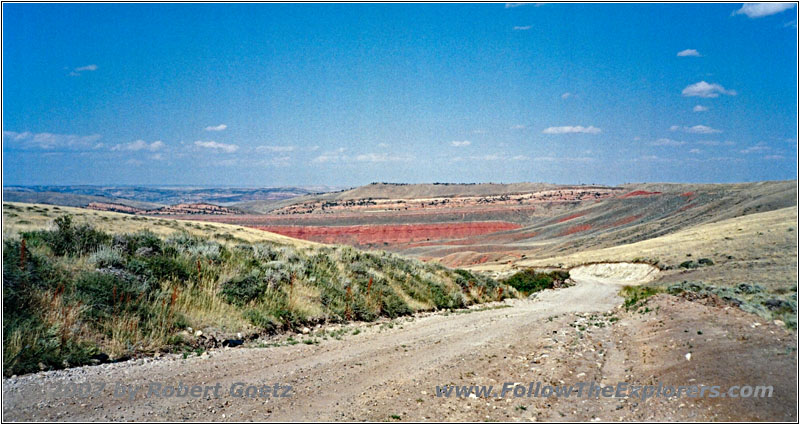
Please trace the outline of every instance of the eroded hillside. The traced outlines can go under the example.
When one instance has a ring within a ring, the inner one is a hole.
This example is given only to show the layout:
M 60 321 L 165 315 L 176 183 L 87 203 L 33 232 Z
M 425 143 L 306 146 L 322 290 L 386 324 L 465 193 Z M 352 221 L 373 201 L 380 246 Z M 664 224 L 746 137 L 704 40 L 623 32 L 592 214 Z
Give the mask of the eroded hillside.
M 319 242 L 348 244 L 363 248 L 385 249 L 415 256 L 425 260 L 438 260 L 452 266 L 473 266 L 484 263 L 512 262 L 526 258 L 540 258 L 633 243 L 666 235 L 694 226 L 757 213 L 795 206 L 797 195 L 795 181 L 735 184 L 634 184 L 617 187 L 587 186 L 561 186 L 538 184 L 493 185 L 404 185 L 374 184 L 347 191 L 294 199 L 264 214 L 249 214 L 220 217 L 207 216 L 194 218 L 255 228 Z

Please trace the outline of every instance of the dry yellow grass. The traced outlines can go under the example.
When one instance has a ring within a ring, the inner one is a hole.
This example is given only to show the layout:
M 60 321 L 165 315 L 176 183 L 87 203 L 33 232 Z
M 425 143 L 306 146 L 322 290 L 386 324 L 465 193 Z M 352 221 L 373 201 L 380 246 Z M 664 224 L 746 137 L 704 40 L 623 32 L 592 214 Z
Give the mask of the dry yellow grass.
M 797 255 L 796 234 L 797 212 L 796 208 L 786 208 L 769 212 L 753 214 L 685 229 L 675 233 L 626 245 L 574 253 L 569 255 L 538 259 L 528 259 L 517 262 L 518 266 L 537 266 L 563 264 L 568 267 L 591 262 L 607 261 L 629 261 L 635 258 L 656 258 L 667 264 L 675 264 L 686 260 L 689 253 L 695 258 L 710 257 L 722 253 L 740 258 L 749 258 L 771 256 Z M 789 253 L 786 248 L 792 248 Z
M 320 246 L 320 244 L 288 237 L 260 230 L 227 224 L 196 221 L 149 217 L 71 207 L 10 202 L 3 202 L 3 239 L 17 235 L 21 232 L 43 229 L 52 224 L 54 219 L 62 215 L 71 214 L 76 224 L 88 222 L 100 230 L 111 233 L 129 233 L 147 229 L 160 236 L 165 236 L 184 231 L 192 235 L 223 243 L 228 242 L 234 238 L 248 243 L 271 242 L 286 244 L 298 247 Z
M 289 245 L 300 248 L 323 246 L 317 243 L 295 239 L 265 231 L 227 224 L 137 216 L 112 212 L 97 211 L 73 207 L 7 202 L 3 204 L 3 222 L 2 229 L 3 239 L 17 236 L 21 232 L 39 230 L 52 226 L 55 218 L 68 214 L 73 216 L 75 224 L 88 223 L 100 230 L 110 233 L 131 233 L 143 230 L 148 230 L 162 237 L 184 232 L 209 240 L 214 240 L 220 243 L 254 243 L 269 242 Z M 213 326 L 224 329 L 248 329 L 249 325 L 241 316 L 237 309 L 216 296 L 219 289 L 219 282 L 203 278 L 200 282 L 191 282 L 188 287 L 179 292 L 175 308 L 197 327 Z M 112 343 L 121 347 L 110 347 L 109 354 L 118 354 L 126 343 L 137 339 L 138 326 L 121 320 L 113 331 Z M 84 257 L 63 262 L 62 266 L 77 269 L 83 267 Z M 156 341 L 165 340 L 169 335 L 149 335 L 146 339 Z M 164 290 L 169 293 L 174 290 L 175 282 L 164 282 Z M 308 304 L 302 293 L 296 302 Z M 235 275 L 235 270 L 228 270 L 231 276 Z M 305 308 L 314 313 L 312 307 Z
M 758 213 L 689 228 L 667 235 L 634 243 L 599 249 L 589 250 L 566 255 L 543 258 L 528 258 L 508 264 L 487 264 L 476 266 L 469 269 L 493 272 L 501 272 L 524 267 L 559 267 L 568 268 L 588 263 L 632 261 L 638 259 L 657 259 L 661 266 L 676 266 L 685 261 L 711 258 L 716 265 L 693 270 L 675 269 L 663 274 L 661 280 L 701 280 L 708 283 L 721 284 L 733 284 L 741 282 L 756 282 L 772 287 L 786 287 L 797 283 L 797 224 L 798 216 L 796 208 L 785 208 L 768 212 Z

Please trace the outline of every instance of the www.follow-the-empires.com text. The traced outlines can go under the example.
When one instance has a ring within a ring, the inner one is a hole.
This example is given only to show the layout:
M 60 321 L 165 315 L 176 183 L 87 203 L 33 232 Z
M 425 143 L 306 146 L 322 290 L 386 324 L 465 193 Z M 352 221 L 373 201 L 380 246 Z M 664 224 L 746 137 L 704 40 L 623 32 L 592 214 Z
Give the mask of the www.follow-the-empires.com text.
M 772 397 L 773 387 L 768 385 L 748 386 L 731 386 L 725 389 L 717 385 L 691 385 L 679 386 L 659 384 L 655 385 L 639 385 L 622 382 L 612 385 L 604 385 L 593 382 L 584 382 L 568 385 L 551 385 L 538 382 L 531 382 L 526 384 L 507 382 L 500 389 L 490 386 L 471 385 L 467 386 L 448 385 L 444 386 L 436 386 L 436 397 L 473 398 L 504 398 L 508 397 L 519 398 L 541 397 L 545 398 L 553 396 L 560 398 L 634 398 L 644 400 L 651 398 L 687 397 L 692 398 L 704 397 L 713 398 L 767 398 Z

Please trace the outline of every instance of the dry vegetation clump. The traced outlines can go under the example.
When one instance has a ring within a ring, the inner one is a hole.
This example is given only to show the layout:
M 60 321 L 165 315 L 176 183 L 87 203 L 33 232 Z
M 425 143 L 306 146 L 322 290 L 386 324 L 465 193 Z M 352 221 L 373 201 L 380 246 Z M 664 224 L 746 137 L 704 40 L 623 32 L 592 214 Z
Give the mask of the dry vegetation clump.
M 547 272 L 538 272 L 533 269 L 526 269 L 513 274 L 502 282 L 512 287 L 521 293 L 526 295 L 546 289 L 551 289 L 557 286 L 564 286 L 570 277 L 569 271 L 565 270 L 558 270 Z
M 740 283 L 734 286 L 717 286 L 699 282 L 682 281 L 678 283 L 635 286 L 626 286 L 620 291 L 620 295 L 625 299 L 624 304 L 625 309 L 645 313 L 651 311 L 646 305 L 649 297 L 657 294 L 664 293 L 685 298 L 692 301 L 710 302 L 714 304 L 731 305 L 749 313 L 755 314 L 767 320 L 777 321 L 790 329 L 797 329 L 797 286 L 786 289 L 769 290 L 762 285 L 751 283 Z
M 183 347 L 182 330 L 212 327 L 222 332 L 272 333 L 322 322 L 371 321 L 381 317 L 395 317 L 425 310 L 460 308 L 478 302 L 492 301 L 515 296 L 517 291 L 486 277 L 463 270 L 454 270 L 382 252 L 363 252 L 349 247 L 293 246 L 273 242 L 247 243 L 236 237 L 224 243 L 177 230 L 169 237 L 144 230 L 119 234 L 105 233 L 86 223 L 76 224 L 70 216 L 60 216 L 49 229 L 24 231 L 4 239 L 3 262 L 3 307 L 4 375 L 9 375 L 99 362 Z

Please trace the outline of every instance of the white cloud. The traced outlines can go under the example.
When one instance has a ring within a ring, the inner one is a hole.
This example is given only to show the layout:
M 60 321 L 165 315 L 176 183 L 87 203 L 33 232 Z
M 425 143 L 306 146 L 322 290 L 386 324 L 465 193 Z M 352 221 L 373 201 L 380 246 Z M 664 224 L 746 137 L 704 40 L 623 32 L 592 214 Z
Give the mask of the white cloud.
M 759 153 L 769 151 L 770 147 L 765 145 L 761 143 L 741 150 L 739 152 L 743 154 Z
M 471 142 L 467 140 L 463 140 L 465 141 L 452 141 L 450 142 L 451 146 L 456 147 L 463 147 L 471 145 Z
M 678 141 L 666 138 L 661 138 L 657 140 L 650 143 L 651 146 L 681 146 L 686 144 L 686 142 L 682 141 Z
M 98 66 L 94 64 L 90 64 L 90 65 L 83 66 L 75 68 L 71 71 L 70 71 L 68 75 L 73 77 L 77 77 L 83 74 L 80 72 L 91 71 L 89 72 L 98 70 Z
M 572 162 L 584 163 L 597 161 L 596 159 L 591 157 L 566 157 L 544 156 L 532 158 L 532 161 L 537 162 L 555 162 L 559 163 Z
M 573 94 L 569 92 L 566 92 L 561 95 L 561 98 L 565 100 L 569 98 L 574 96 Z
M 365 154 L 360 154 L 355 157 L 354 160 L 360 162 L 370 162 L 374 163 L 381 162 L 391 162 L 408 161 L 412 159 L 412 157 L 403 155 L 392 155 L 384 153 L 367 153 Z
M 80 67 L 74 69 L 74 72 L 93 71 L 96 71 L 98 68 L 98 66 L 94 64 L 89 64 L 91 65 L 88 65 Z
M 451 161 L 455 162 L 472 161 L 524 161 L 532 159 L 525 155 L 511 155 L 504 153 L 490 153 L 492 154 L 477 155 L 473 155 L 464 157 L 460 156 L 451 158 Z
M 238 150 L 240 146 L 233 144 L 229 144 L 221 143 L 213 141 L 195 141 L 194 144 L 195 146 L 203 148 L 210 149 L 227 153 L 232 153 Z
M 702 125 L 696 125 L 683 130 L 689 133 L 698 134 L 710 134 L 723 132 L 721 130 L 715 129 L 708 126 Z
M 220 124 L 220 125 L 213 126 L 209 126 L 204 129 L 207 131 L 222 131 L 226 129 L 228 125 L 224 124 Z
M 728 90 L 716 83 L 708 83 L 704 81 L 700 81 L 700 82 L 692 84 L 683 89 L 682 95 L 688 97 L 715 98 L 721 94 L 733 96 L 737 94 L 735 90 Z
M 504 160 L 505 158 L 506 157 L 500 154 L 484 154 L 486 155 L 476 156 L 471 156 L 470 158 L 471 160 L 486 161 L 491 161 Z
M 344 154 L 345 148 L 338 148 L 337 150 L 323 153 L 312 160 L 312 162 L 319 163 L 337 162 L 345 159 L 348 157 Z
M 694 148 L 689 151 L 689 152 L 693 154 L 698 154 L 702 152 L 700 149 Z
M 677 53 L 678 58 L 679 57 L 699 57 L 701 56 L 699 52 L 697 50 L 693 49 L 686 49 Z
M 561 126 L 559 127 L 549 127 L 543 130 L 542 133 L 547 134 L 560 134 L 575 133 L 598 134 L 602 130 L 593 126 L 586 127 L 580 126 Z
M 454 162 L 473 161 L 502 161 L 506 162 L 513 161 L 551 162 L 557 162 L 561 163 L 566 162 L 582 162 L 582 163 L 595 161 L 595 158 L 587 157 L 564 157 L 544 156 L 531 158 L 530 156 L 520 154 L 514 155 L 503 153 L 491 153 L 493 154 L 476 155 L 464 157 L 454 157 L 450 160 Z
M 708 146 L 731 146 L 735 144 L 735 143 L 731 141 L 727 141 L 721 142 L 723 141 L 717 141 L 708 140 L 704 141 L 699 141 L 698 144 Z
M 68 134 L 58 134 L 45 132 L 41 133 L 3 131 L 3 141 L 7 147 L 22 149 L 63 150 L 89 150 L 96 149 L 98 144 L 97 141 L 102 137 L 99 135 L 94 135 L 84 136 Z
M 255 150 L 261 152 L 293 152 L 297 147 L 289 145 L 287 146 L 276 146 L 262 145 L 256 147 Z
M 290 156 L 275 156 L 277 157 L 263 158 L 251 158 L 240 160 L 239 164 L 243 166 L 254 167 L 286 167 L 292 164 Z
M 345 154 L 345 148 L 338 148 L 337 150 L 324 153 L 313 159 L 312 162 L 317 163 L 357 162 L 375 163 L 394 162 L 403 162 L 413 160 L 413 157 L 409 155 L 395 155 L 384 153 L 367 153 L 359 154 L 354 156 Z
M 527 26 L 514 26 L 513 29 L 515 31 L 526 31 L 531 29 L 533 27 L 529 25 Z
M 113 151 L 138 151 L 145 150 L 153 152 L 157 151 L 164 148 L 165 144 L 161 141 L 155 141 L 149 144 L 143 140 L 137 140 L 132 142 L 124 144 L 118 144 L 110 148 Z
M 687 133 L 698 134 L 710 134 L 723 132 L 721 130 L 715 129 L 708 126 L 702 125 L 697 125 L 689 127 L 685 126 L 681 127 L 681 126 L 674 125 L 670 127 L 670 131 L 682 131 Z
M 24 140 L 31 137 L 32 133 L 28 132 L 24 132 L 20 133 L 11 131 L 3 131 L 3 141 L 19 141 Z
M 516 130 L 522 130 L 527 128 L 527 126 L 526 125 L 518 124 L 519 125 L 514 125 L 509 129 Z
M 780 160 L 785 159 L 785 157 L 781 155 L 767 155 L 763 157 L 763 159 L 768 160 Z
M 701 112 L 708 111 L 708 107 L 700 105 L 697 105 L 693 107 L 693 112 Z
M 675 160 L 656 155 L 643 155 L 634 159 L 631 161 L 636 162 L 644 161 L 647 162 L 672 162 Z
M 794 3 L 745 3 L 741 8 L 733 12 L 733 15 L 745 15 L 749 18 L 759 18 L 779 13 L 794 7 Z

